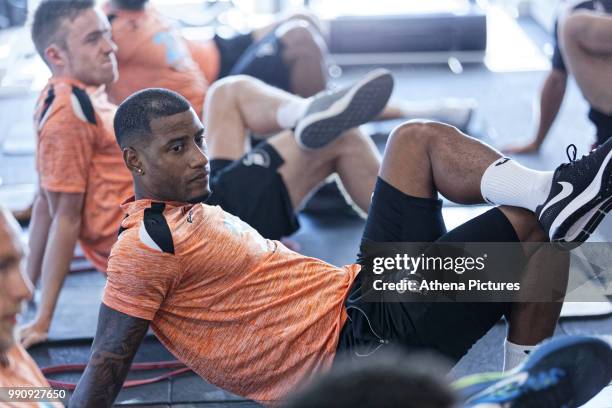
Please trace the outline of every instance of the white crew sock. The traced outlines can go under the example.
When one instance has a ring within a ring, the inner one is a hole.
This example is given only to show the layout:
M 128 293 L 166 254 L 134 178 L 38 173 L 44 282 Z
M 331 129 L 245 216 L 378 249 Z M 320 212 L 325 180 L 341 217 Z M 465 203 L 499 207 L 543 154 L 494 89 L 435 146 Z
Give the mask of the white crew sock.
M 280 128 L 285 129 L 290 129 L 296 126 L 297 122 L 303 117 L 306 112 L 311 101 L 310 99 L 296 98 L 292 98 L 292 99 L 280 105 L 276 113 L 276 119 Z
M 504 342 L 504 354 L 503 371 L 505 372 L 511 370 L 516 367 L 520 364 L 527 358 L 529 354 L 536 346 L 532 345 L 530 346 L 518 345 L 511 342 L 506 338 Z
M 533 211 L 547 199 L 551 188 L 553 175 L 552 171 L 543 172 L 530 169 L 523 166 L 514 160 L 507 158 L 500 158 L 490 165 L 485 172 L 481 180 L 481 192 L 486 201 L 498 205 L 506 205 L 520 207 Z

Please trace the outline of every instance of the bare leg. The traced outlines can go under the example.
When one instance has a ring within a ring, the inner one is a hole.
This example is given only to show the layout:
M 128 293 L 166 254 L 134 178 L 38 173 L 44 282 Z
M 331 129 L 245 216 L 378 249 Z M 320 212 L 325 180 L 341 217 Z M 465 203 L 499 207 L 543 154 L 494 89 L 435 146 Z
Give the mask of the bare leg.
M 607 114 L 612 114 L 612 89 L 610 85 L 612 81 L 612 17 L 585 11 L 580 11 L 567 16 L 561 23 L 559 27 L 562 50 L 570 71 L 574 76 L 584 96 L 592 106 Z
M 466 204 L 484 202 L 479 188 L 482 176 L 491 163 L 501 157 L 497 151 L 447 125 L 431 122 L 410 122 L 399 127 L 391 134 L 381 167 L 380 177 L 407 195 L 426 198 L 437 198 L 439 192 L 453 201 Z M 558 305 L 524 306 L 518 305 L 512 309 L 508 319 L 511 335 L 518 342 L 525 340 L 529 342 L 552 335 L 559 314 Z M 512 225 L 520 241 L 525 242 L 544 242 L 549 240 L 532 212 L 515 207 L 502 206 L 500 209 Z M 534 254 L 535 246 L 528 246 L 526 253 L 528 258 Z M 536 320 L 530 327 L 524 323 L 527 318 L 530 323 Z M 526 273 L 535 272 L 535 268 L 528 268 Z M 532 315 L 537 312 L 537 319 Z
M 553 335 L 555 327 L 559 317 L 563 303 L 560 301 L 555 302 L 540 302 L 536 303 L 530 302 L 513 303 L 507 318 L 510 323 L 507 338 L 511 343 L 523 345 L 534 345 Z M 537 288 L 547 285 L 547 290 L 553 281 L 558 293 L 565 293 L 569 272 L 569 252 L 560 252 L 549 246 L 543 246 L 531 257 L 524 276 L 530 282 L 522 282 L 522 287 Z M 538 295 L 535 293 L 531 293 L 532 298 Z M 548 276 L 554 272 L 554 277 Z M 551 251 L 557 252 L 552 255 Z M 542 315 L 547 317 L 542 319 Z
M 206 127 L 206 135 L 210 158 L 215 159 L 225 159 L 234 160 L 240 158 L 246 151 L 246 133 L 247 129 L 259 134 L 269 134 L 281 130 L 277 122 L 276 113 L 280 105 L 297 97 L 265 84 L 261 81 L 251 77 L 238 75 L 229 77 L 216 82 L 209 90 L 206 101 L 204 115 L 204 120 Z
M 299 147 L 291 131 L 285 131 L 269 139 L 269 143 L 279 152 L 285 163 L 279 170 L 289 191 L 294 208 L 298 209 L 311 192 L 329 176 L 334 173 L 338 174 L 349 196 L 362 211 L 367 213 L 380 162 L 379 155 L 371 140 L 357 129 L 351 129 L 323 149 L 308 151 Z M 211 159 L 237 160 L 246 153 L 246 134 L 247 128 L 261 134 L 278 130 L 274 113 L 279 105 L 293 96 L 264 84 L 260 81 L 246 77 L 238 76 L 217 82 L 211 89 L 207 101 L 205 114 L 206 134 L 209 155 Z
M 300 148 L 291 133 L 287 131 L 273 137 L 269 141 L 284 159 L 285 163 L 279 170 L 288 189 L 294 209 L 298 209 L 303 205 L 306 198 L 330 175 L 337 173 L 349 197 L 363 213 L 368 213 L 371 198 L 379 168 L 380 159 L 377 151 L 370 138 L 357 129 L 351 129 L 331 144 L 321 149 L 314 151 L 307 151 Z
M 327 71 L 328 62 L 330 56 L 320 23 L 316 17 L 308 13 L 291 15 L 287 18 L 281 20 L 277 23 L 253 31 L 253 40 L 257 41 L 276 29 L 276 34 L 284 46 L 283 58 L 290 71 L 290 84 L 292 92 L 303 97 L 309 97 L 327 88 L 329 79 Z M 407 113 L 402 107 L 390 104 L 379 114 L 379 119 L 390 119 L 405 118 Z

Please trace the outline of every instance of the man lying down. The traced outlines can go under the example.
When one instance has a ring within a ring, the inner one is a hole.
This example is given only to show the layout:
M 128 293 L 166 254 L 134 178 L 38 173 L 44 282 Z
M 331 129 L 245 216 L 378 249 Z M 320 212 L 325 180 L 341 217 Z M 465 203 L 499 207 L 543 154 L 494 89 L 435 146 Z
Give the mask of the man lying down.
M 208 186 L 209 169 L 203 124 L 183 96 L 163 89 L 147 89 L 132 95 L 119 106 L 113 126 L 126 164 L 133 177 L 135 196 L 124 202 L 125 217 L 109 259 L 108 276 L 90 361 L 71 400 L 71 407 L 110 406 L 120 390 L 134 356 L 149 326 L 160 341 L 179 359 L 206 380 L 229 391 L 270 406 L 279 403 L 300 384 L 331 368 L 337 355 L 354 354 L 359 344 L 377 350 L 393 344 L 410 349 L 432 349 L 456 361 L 513 307 L 508 303 L 366 303 L 359 297 L 361 283 L 358 264 L 339 267 L 291 251 L 278 242 L 265 239 L 237 217 L 203 203 L 211 192 Z M 410 122 L 396 128 L 389 138 L 362 241 L 379 242 L 455 242 L 584 241 L 595 228 L 612 198 L 612 140 L 581 159 L 550 172 L 533 171 L 499 155 L 497 151 L 445 124 Z M 492 202 L 499 206 L 446 233 L 437 192 L 458 203 Z M 559 200 L 557 184 L 574 186 L 570 196 Z M 533 320 L 549 326 L 546 315 Z M 509 326 L 520 324 L 509 317 Z M 532 325 L 523 330 L 538 330 Z

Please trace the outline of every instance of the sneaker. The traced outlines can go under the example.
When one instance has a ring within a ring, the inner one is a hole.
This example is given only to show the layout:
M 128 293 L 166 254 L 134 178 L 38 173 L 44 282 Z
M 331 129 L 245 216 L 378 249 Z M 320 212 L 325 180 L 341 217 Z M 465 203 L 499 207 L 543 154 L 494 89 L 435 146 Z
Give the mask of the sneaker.
M 325 146 L 333 141 L 346 130 L 360 125 L 374 119 L 385 108 L 393 90 L 393 78 L 388 70 L 378 69 L 369 73 L 354 85 L 334 90 L 321 92 L 314 96 L 304 116 L 299 120 L 295 129 L 295 135 L 299 145 L 307 149 L 317 149 Z
M 596 338 L 580 336 L 565 336 L 552 339 L 543 343 L 530 354 L 523 364 L 506 374 L 500 379 L 467 400 L 464 406 L 473 408 L 481 406 L 507 408 L 537 408 L 569 408 L 583 405 L 601 391 L 612 379 L 612 349 L 608 343 Z
M 554 171 L 551 191 L 546 201 L 535 209 L 537 217 L 552 241 L 575 243 L 583 242 L 590 236 L 612 207 L 612 138 L 606 143 L 580 159 L 576 160 L 576 147 L 572 145 L 568 146 L 567 152 L 570 163 L 563 164 Z M 573 158 L 569 153 L 573 147 Z

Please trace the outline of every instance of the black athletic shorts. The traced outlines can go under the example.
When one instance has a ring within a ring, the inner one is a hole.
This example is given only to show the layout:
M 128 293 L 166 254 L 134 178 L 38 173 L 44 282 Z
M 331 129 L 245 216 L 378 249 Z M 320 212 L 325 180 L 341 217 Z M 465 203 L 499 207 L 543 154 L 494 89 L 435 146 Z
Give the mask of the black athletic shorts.
M 214 40 L 220 54 L 220 65 L 219 78 L 234 75 L 244 74 L 257 78 L 268 84 L 284 90 L 290 93 L 290 70 L 283 58 L 284 45 L 273 31 L 257 42 L 253 42 L 252 34 L 245 34 L 226 39 L 215 34 Z
M 214 159 L 210 162 L 211 173 L 210 178 L 210 186 L 212 193 L 205 203 L 209 205 L 218 205 L 224 210 L 238 217 L 253 227 L 265 238 L 278 240 L 282 237 L 287 236 L 299 229 L 299 223 L 293 209 L 288 191 L 281 176 L 276 170 L 285 162 L 275 149 L 267 143 L 262 143 L 237 161 Z
M 377 302 L 367 302 L 361 298 L 361 282 L 359 274 L 345 303 L 349 319 L 341 332 L 337 356 L 348 355 L 354 358 L 372 356 L 389 344 L 410 350 L 419 349 L 434 350 L 455 361 L 459 360 L 479 338 L 483 336 L 509 309 L 509 303 Z M 517 237 L 513 227 L 501 211 L 495 208 L 447 233 L 442 214 L 442 202 L 438 200 L 410 197 L 379 178 L 376 185 L 362 241 L 379 242 L 517 242 Z

